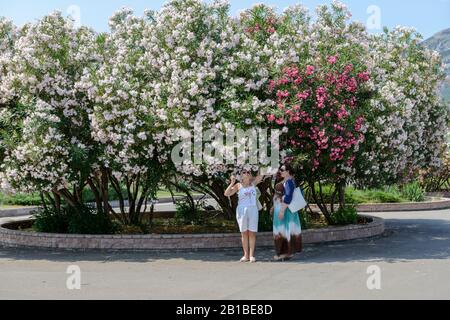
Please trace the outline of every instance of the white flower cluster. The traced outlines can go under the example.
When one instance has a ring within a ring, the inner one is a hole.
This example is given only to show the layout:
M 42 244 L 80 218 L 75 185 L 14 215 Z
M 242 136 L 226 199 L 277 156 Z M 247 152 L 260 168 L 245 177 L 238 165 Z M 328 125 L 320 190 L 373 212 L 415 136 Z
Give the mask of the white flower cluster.
M 373 119 L 370 123 L 368 136 L 374 138 L 368 142 L 369 148 L 363 155 L 365 166 L 358 175 L 358 179 L 367 185 L 385 183 L 394 183 L 400 180 L 407 180 L 414 177 L 418 170 L 429 167 L 440 168 L 445 150 L 445 140 L 448 130 L 448 111 L 436 92 L 443 75 L 440 68 L 441 64 L 440 57 L 436 53 L 424 48 L 420 44 L 420 37 L 413 29 L 398 27 L 392 31 L 381 35 L 374 35 L 371 40 L 370 57 L 370 63 L 372 67 L 372 85 L 377 94 L 372 100 Z
M 83 165 L 89 168 L 95 166 L 95 157 L 91 157 L 93 148 L 90 136 L 90 125 L 88 116 L 91 112 L 90 102 L 84 93 L 75 84 L 81 78 L 84 66 L 96 59 L 94 47 L 96 36 L 94 32 L 85 28 L 74 29 L 70 21 L 62 17 L 61 13 L 55 12 L 36 23 L 26 25 L 19 30 L 14 41 L 14 54 L 9 56 L 9 73 L 7 81 L 2 80 L 2 86 L 18 93 L 19 103 L 10 107 L 12 113 L 19 105 L 24 110 L 22 121 L 16 125 L 23 128 L 20 135 L 11 142 L 2 165 L 3 185 L 8 185 L 13 190 L 35 190 L 46 191 L 61 190 L 80 183 L 80 172 Z

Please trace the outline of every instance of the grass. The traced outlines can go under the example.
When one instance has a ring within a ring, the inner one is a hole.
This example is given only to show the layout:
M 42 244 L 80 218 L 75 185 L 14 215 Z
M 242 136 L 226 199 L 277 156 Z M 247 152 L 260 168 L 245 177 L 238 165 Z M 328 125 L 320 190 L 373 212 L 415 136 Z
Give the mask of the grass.
M 402 195 L 398 189 L 393 187 L 388 187 L 384 189 L 379 189 L 359 190 L 352 187 L 348 187 L 346 191 L 346 196 L 348 203 L 356 204 L 373 203 L 396 203 L 409 202 L 409 200 L 402 196 Z
M 387 186 L 383 188 L 379 189 L 374 189 L 360 190 L 350 186 L 347 187 L 345 192 L 346 202 L 349 204 L 355 204 L 355 205 L 371 203 L 403 203 L 413 201 L 407 193 L 403 192 L 396 186 Z M 324 202 L 331 203 L 332 190 L 331 186 L 323 186 L 322 189 L 324 197 Z M 309 202 L 313 202 L 311 198 Z M 420 200 L 423 201 L 424 199 Z

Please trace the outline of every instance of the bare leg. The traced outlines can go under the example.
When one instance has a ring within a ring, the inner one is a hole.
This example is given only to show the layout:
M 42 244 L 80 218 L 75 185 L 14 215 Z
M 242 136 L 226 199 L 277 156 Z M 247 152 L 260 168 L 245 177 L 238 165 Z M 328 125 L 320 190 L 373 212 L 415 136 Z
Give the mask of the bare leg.
M 242 233 L 242 244 L 244 253 L 244 257 L 247 259 L 251 258 L 250 257 L 249 252 L 249 231 L 247 231 Z
M 256 233 L 252 232 L 249 232 L 250 251 L 250 257 L 254 257 L 255 252 L 256 240 Z

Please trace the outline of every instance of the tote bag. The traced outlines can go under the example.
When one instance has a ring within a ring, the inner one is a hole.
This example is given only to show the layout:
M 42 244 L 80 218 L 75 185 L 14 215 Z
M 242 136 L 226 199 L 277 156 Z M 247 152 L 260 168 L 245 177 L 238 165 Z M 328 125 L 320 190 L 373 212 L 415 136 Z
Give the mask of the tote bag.
M 289 206 L 290 211 L 294 213 L 299 211 L 306 207 L 307 205 L 307 203 L 303 196 L 300 188 L 296 188 L 294 191 L 293 198 L 291 203 Z

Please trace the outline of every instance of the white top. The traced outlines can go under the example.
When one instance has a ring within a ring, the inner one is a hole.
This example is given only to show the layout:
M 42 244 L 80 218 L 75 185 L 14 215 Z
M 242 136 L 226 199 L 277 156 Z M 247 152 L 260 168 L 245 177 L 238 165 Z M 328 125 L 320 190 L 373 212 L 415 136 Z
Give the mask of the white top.
M 253 185 L 249 185 L 251 186 L 244 188 L 241 184 L 241 188 L 239 190 L 238 195 L 239 199 L 238 206 L 240 207 L 244 207 L 257 206 L 257 191 L 255 186 Z

